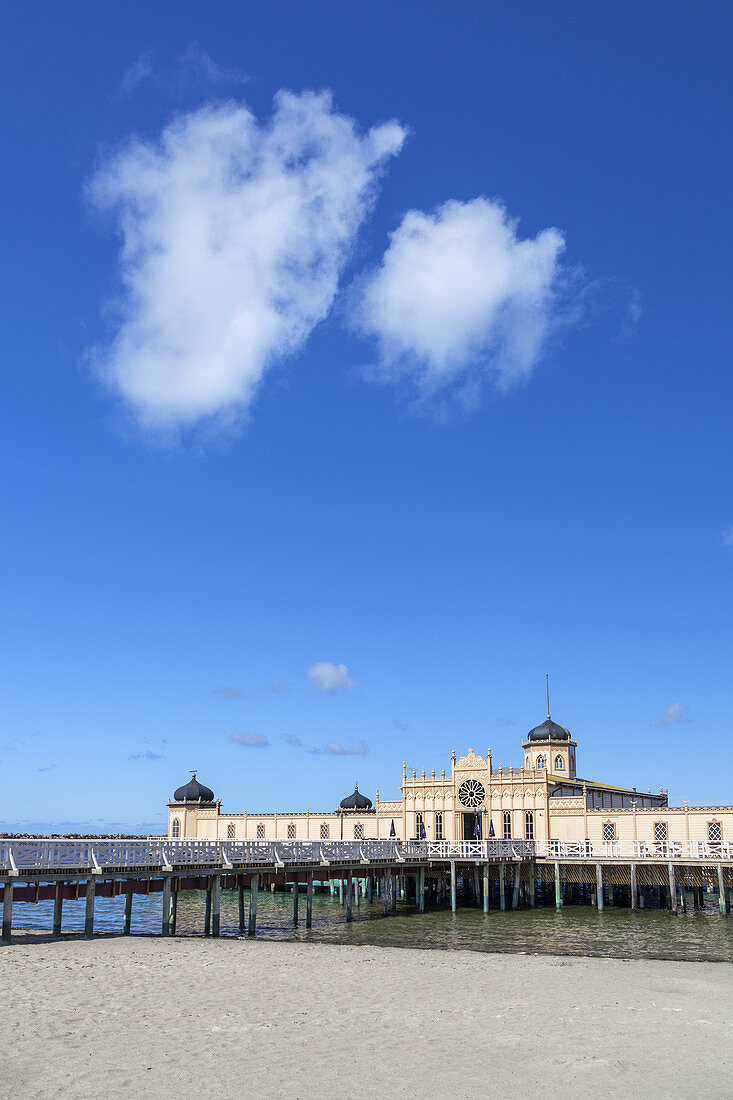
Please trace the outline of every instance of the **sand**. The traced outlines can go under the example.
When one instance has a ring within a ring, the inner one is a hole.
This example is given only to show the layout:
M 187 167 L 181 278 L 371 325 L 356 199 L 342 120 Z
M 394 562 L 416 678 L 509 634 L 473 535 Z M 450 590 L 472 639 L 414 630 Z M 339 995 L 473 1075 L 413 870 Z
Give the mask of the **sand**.
M 91 943 L 75 937 L 21 936 L 0 950 L 0 1097 L 262 1097 L 425 1096 L 478 1097 L 567 1094 L 568 1090 L 595 1097 L 733 1096 L 733 971 L 729 964 L 566 958 L 228 940 L 98 937 Z

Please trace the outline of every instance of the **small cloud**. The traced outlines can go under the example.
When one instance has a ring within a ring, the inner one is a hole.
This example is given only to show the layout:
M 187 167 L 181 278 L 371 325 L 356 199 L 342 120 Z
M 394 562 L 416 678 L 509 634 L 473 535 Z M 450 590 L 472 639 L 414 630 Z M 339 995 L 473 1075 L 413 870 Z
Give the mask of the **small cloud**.
M 139 84 L 153 76 L 152 51 L 144 51 L 130 66 L 123 75 L 117 93 L 117 98 L 126 98 L 136 89 Z
M 165 754 L 157 753 L 152 750 L 145 750 L 145 751 L 128 755 L 128 759 L 133 760 L 158 761 L 166 758 Z
M 393 718 L 393 725 L 398 729 L 404 732 L 409 729 L 409 724 L 406 722 L 398 718 Z
M 659 724 L 661 725 L 682 724 L 690 723 L 692 720 L 688 706 L 680 701 L 676 701 L 668 706 L 664 716 Z
M 42 773 L 57 769 L 60 766 L 54 763 L 49 765 L 44 766 L 37 768 L 38 772 Z
M 641 318 L 642 313 L 641 302 L 641 296 L 638 290 L 632 291 L 627 305 L 626 312 L 621 323 L 620 336 L 622 339 L 627 338 L 634 332 Z
M 347 691 L 354 687 L 356 682 L 350 676 L 347 668 L 344 664 L 336 665 L 331 662 L 317 662 L 308 668 L 307 675 L 314 688 L 321 692 L 331 694 L 341 691 Z
M 504 727 L 514 726 L 516 723 L 512 718 L 497 716 L 495 720 L 495 723 L 497 726 Z
M 210 85 L 241 84 L 249 80 L 248 76 L 242 69 L 225 67 L 218 64 L 210 56 L 197 42 L 193 42 L 180 59 L 181 77 L 184 81 L 188 76 L 192 76 Z
M 220 697 L 221 699 L 229 701 L 240 699 L 244 697 L 244 691 L 239 687 L 227 685 L 221 685 L 213 690 L 212 694 Z
M 722 548 L 729 551 L 733 551 L 733 526 L 732 526 L 725 529 L 722 534 L 720 541 Z
M 319 755 L 324 754 L 338 756 L 364 756 L 368 754 L 368 743 L 364 740 L 360 740 L 356 746 L 351 746 L 345 745 L 338 741 L 332 740 L 327 743 L 323 749 L 319 748 L 314 748 L 308 751 L 312 754 Z
M 288 733 L 282 733 L 282 738 L 286 743 L 294 747 L 303 748 L 303 743 L 301 739 L 295 735 Z
M 0 745 L 0 752 L 10 753 L 13 752 L 17 752 L 19 748 L 19 744 L 15 739 L 4 744 Z
M 261 686 L 261 690 L 266 693 L 281 696 L 286 695 L 289 689 L 289 684 L 285 681 L 278 679 L 276 680 Z
M 246 747 L 264 747 L 268 745 L 269 741 L 267 737 L 262 735 L 247 733 L 243 733 L 236 731 L 230 734 L 229 740 L 234 743 Z

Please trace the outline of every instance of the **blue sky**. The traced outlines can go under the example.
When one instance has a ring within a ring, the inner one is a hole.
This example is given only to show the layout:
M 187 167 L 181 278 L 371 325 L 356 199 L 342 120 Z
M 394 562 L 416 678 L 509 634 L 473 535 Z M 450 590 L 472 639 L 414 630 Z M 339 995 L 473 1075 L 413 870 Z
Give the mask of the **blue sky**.
M 673 802 L 731 802 L 731 316 L 729 5 L 417 4 L 69 4 L 3 8 L 3 146 L 2 503 L 1 822 L 27 829 L 73 821 L 84 828 L 156 828 L 171 792 L 194 767 L 229 809 L 330 808 L 354 786 L 395 796 L 403 759 L 416 768 L 449 767 L 450 751 L 492 747 L 495 763 L 519 763 L 521 736 L 544 717 L 544 673 L 551 673 L 553 714 L 579 738 L 579 771 L 590 778 L 669 790 Z

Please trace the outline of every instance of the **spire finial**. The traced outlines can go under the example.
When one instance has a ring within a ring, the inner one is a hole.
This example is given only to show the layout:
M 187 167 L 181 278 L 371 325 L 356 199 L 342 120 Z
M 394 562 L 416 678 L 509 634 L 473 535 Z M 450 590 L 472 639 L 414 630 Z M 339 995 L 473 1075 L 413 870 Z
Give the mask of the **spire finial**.
M 549 674 L 546 674 L 546 685 L 547 707 L 547 717 L 550 721 L 550 707 L 549 684 Z
M 191 774 L 193 779 L 197 778 L 196 777 L 196 770 L 191 770 Z

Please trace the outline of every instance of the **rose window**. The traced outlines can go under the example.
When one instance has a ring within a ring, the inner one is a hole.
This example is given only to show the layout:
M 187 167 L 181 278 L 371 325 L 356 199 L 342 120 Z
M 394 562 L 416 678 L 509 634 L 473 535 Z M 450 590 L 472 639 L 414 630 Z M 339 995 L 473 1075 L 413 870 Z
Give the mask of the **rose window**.
M 484 786 L 477 779 L 468 779 L 462 783 L 457 794 L 462 805 L 474 809 L 479 807 L 484 802 L 485 794 Z

